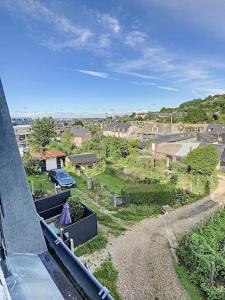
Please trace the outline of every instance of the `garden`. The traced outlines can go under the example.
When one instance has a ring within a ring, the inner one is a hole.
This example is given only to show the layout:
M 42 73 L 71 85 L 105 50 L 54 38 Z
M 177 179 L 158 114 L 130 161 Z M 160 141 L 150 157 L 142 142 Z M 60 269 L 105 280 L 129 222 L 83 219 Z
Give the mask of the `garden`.
M 191 282 L 198 286 L 204 298 L 212 300 L 221 300 L 225 299 L 225 234 L 224 236 L 225 228 L 225 209 L 221 212 L 219 212 L 206 221 L 204 225 L 199 228 L 192 230 L 190 234 L 181 239 L 179 248 L 177 252 L 180 262 L 187 272 Z

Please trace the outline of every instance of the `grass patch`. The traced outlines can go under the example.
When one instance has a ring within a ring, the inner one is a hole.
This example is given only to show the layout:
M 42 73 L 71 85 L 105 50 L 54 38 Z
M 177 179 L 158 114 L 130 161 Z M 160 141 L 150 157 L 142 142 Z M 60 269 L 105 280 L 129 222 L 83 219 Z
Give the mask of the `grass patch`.
M 103 173 L 102 174 L 95 177 L 95 179 L 99 182 L 104 186 L 111 192 L 119 194 L 121 193 L 121 189 L 127 187 L 127 188 L 132 185 L 132 184 L 116 176 L 111 175 Z
M 105 248 L 107 244 L 107 239 L 103 233 L 98 233 L 98 235 L 89 241 L 82 245 L 78 247 L 75 251 L 75 255 L 79 257 L 80 256 L 94 253 L 95 252 Z
M 149 217 L 160 214 L 162 210 L 161 209 L 159 206 L 143 206 L 131 205 L 129 206 L 124 208 L 120 208 L 113 216 L 122 220 L 126 221 L 137 222 Z
M 194 284 L 190 281 L 189 276 L 186 270 L 183 266 L 177 265 L 175 265 L 175 269 L 178 277 L 182 285 L 189 295 L 191 299 L 192 300 L 204 300 L 204 299 L 199 290 Z
M 116 221 L 114 218 L 107 214 L 101 213 L 103 212 L 99 212 L 98 211 L 97 216 L 99 223 L 107 227 L 109 232 L 110 233 L 115 236 L 119 236 L 121 234 L 126 231 L 126 228 L 117 222 Z
M 50 195 L 53 194 L 54 190 L 54 186 L 53 183 L 48 180 L 48 176 L 45 174 L 39 174 L 37 175 L 29 175 L 27 176 L 28 182 L 30 186 L 31 191 L 34 191 L 35 195 L 38 196 Z
M 107 287 L 109 289 L 110 293 L 114 298 L 116 300 L 122 300 L 121 295 L 120 297 L 119 291 L 117 285 L 118 272 L 111 262 L 113 261 L 109 258 L 94 272 L 94 276 L 100 281 L 102 285 Z

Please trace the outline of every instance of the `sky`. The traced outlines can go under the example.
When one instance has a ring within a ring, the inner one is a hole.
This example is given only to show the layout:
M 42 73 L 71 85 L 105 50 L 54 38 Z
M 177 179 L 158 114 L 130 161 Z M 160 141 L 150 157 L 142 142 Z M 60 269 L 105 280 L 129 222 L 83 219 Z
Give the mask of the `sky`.
M 225 93 L 225 0 L 219 0 L 94 0 L 0 0 L 0 76 L 3 83 L 11 114 L 15 116 L 37 116 L 48 115 L 65 117 L 70 116 L 101 116 L 135 112 L 155 111 L 164 106 L 174 107 L 185 101 L 206 96 L 210 94 Z

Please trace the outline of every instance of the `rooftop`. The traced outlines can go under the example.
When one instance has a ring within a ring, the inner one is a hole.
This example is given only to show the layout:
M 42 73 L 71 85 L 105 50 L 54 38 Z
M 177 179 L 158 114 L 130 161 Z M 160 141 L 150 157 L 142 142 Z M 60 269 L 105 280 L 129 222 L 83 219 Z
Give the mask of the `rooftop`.
M 54 150 L 49 150 L 42 153 L 33 153 L 32 156 L 33 157 L 37 159 L 39 159 L 44 160 L 53 158 L 64 157 L 65 155 L 64 153 L 58 150 L 52 149 Z

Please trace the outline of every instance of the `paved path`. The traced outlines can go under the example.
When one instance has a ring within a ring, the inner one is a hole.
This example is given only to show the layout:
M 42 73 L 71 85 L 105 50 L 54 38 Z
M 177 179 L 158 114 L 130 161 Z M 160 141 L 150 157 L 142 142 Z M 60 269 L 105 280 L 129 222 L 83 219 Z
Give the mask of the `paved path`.
M 163 216 L 147 219 L 132 227 L 132 229 L 113 241 L 106 250 L 111 253 L 113 261 L 119 272 L 119 279 L 118 284 L 123 300 L 149 300 L 153 299 L 164 300 L 185 300 L 189 298 L 179 281 L 174 270 L 172 255 L 168 245 L 168 238 L 171 239 L 171 244 L 176 243 L 175 236 L 188 232 L 190 228 L 199 223 L 217 210 L 221 203 L 225 198 L 225 177 L 220 177 L 219 186 L 212 195 L 194 203 L 177 209 L 170 213 L 167 217 Z

